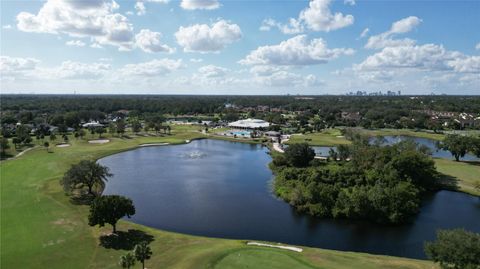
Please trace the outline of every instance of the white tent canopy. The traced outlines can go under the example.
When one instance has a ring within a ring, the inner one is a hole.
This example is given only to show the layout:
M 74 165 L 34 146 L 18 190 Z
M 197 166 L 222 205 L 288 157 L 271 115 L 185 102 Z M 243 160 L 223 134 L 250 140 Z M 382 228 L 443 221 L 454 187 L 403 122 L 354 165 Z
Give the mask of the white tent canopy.
M 236 121 L 228 124 L 228 126 L 234 128 L 249 129 L 268 128 L 270 125 L 270 123 L 263 120 L 258 119 L 254 119 L 248 118 L 250 119 L 240 120 Z

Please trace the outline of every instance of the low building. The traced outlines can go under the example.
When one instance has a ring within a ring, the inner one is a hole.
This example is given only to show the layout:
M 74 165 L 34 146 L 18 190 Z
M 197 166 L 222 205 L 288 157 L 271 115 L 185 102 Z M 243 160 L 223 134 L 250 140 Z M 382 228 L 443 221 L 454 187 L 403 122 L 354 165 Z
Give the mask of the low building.
M 249 119 L 235 121 L 228 124 L 228 126 L 231 128 L 242 129 L 259 129 L 268 128 L 270 125 L 270 123 L 263 120 L 257 119 L 253 119 L 249 118 Z
M 104 127 L 104 125 L 99 123 L 98 121 L 91 121 L 93 122 L 89 122 L 82 125 L 83 128 L 89 128 Z
M 276 131 L 268 131 L 264 133 L 265 136 L 271 140 L 275 142 L 280 142 L 281 133 Z

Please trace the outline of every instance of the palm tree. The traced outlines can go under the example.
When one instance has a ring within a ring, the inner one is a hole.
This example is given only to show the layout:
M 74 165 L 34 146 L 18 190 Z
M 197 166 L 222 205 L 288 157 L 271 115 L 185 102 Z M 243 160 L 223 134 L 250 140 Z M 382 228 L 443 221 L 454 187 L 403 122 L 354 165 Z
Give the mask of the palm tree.
M 131 251 L 120 257 L 120 261 L 119 263 L 122 268 L 130 269 L 135 263 L 136 262 L 134 254 L 131 253 Z
M 152 252 L 147 242 L 141 242 L 141 243 L 136 245 L 133 251 L 135 255 L 136 259 L 142 263 L 142 268 L 145 269 L 145 260 L 147 260 L 151 258 Z

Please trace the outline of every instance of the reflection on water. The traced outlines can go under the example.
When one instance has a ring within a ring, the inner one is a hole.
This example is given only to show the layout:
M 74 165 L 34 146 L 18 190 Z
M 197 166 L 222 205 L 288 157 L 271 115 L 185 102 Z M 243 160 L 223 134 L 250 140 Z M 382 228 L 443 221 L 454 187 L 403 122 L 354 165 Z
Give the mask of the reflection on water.
M 194 159 L 201 158 L 206 156 L 206 153 L 205 153 L 198 151 L 191 151 L 193 152 L 183 153 L 179 156 L 182 156 L 184 158 L 189 158 Z
M 141 148 L 103 158 L 99 162 L 110 167 L 114 176 L 107 184 L 105 193 L 125 195 L 133 199 L 137 212 L 132 221 L 153 227 L 177 232 L 215 237 L 262 240 L 342 250 L 366 252 L 418 258 L 423 258 L 423 241 L 434 239 L 436 229 L 461 227 L 480 233 L 480 199 L 466 194 L 442 191 L 432 195 L 424 199 L 421 212 L 411 224 L 397 226 L 385 226 L 364 222 L 343 220 L 317 219 L 297 212 L 286 203 L 276 198 L 271 194 L 269 184 L 273 176 L 267 165 L 271 160 L 266 148 L 259 146 L 213 140 L 199 140 L 183 145 Z M 202 158 L 192 158 L 184 156 L 197 156 L 199 152 Z

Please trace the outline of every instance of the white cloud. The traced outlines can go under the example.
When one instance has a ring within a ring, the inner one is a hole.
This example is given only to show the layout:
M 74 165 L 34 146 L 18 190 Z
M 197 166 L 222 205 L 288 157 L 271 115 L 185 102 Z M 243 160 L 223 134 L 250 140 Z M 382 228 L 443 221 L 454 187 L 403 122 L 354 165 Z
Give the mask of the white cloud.
M 315 31 L 323 31 L 327 32 L 335 30 L 346 27 L 354 23 L 354 17 L 351 15 L 343 15 L 342 13 L 338 12 L 334 14 L 331 12 L 330 7 L 331 0 L 313 0 L 309 2 L 309 7 L 305 9 L 301 12 L 298 19 L 304 21 L 308 28 Z
M 100 44 L 116 46 L 126 51 L 131 48 L 133 37 L 133 27 L 126 17 L 114 11 L 120 7 L 115 1 L 111 0 L 72 1 L 66 0 L 47 0 L 40 9 L 36 15 L 28 12 L 20 12 L 17 16 L 17 28 L 22 31 L 27 32 L 58 34 L 65 34 L 74 37 L 90 37 Z
M 1 79 L 12 79 L 21 78 L 27 75 L 32 71 L 36 69 L 38 64 L 40 61 L 36 59 L 32 58 L 25 58 L 4 56 L 0 56 L 0 69 Z
M 353 6 L 356 5 L 356 1 L 354 0 L 344 0 L 344 4 Z
M 201 53 L 218 52 L 223 49 L 228 45 L 238 40 L 243 36 L 240 27 L 236 24 L 232 24 L 224 20 L 220 20 L 210 26 L 206 24 L 197 24 L 186 27 L 181 26 L 175 34 L 176 39 L 178 44 L 183 47 L 185 52 L 199 52 Z
M 8 29 L 6 30 L 12 29 L 12 26 L 9 24 L 5 25 L 4 26 L 3 24 L 2 29 Z
M 146 13 L 146 8 L 143 2 L 136 2 L 134 6 L 134 7 L 137 12 L 136 14 L 139 16 L 145 15 Z
M 325 63 L 342 55 L 350 55 L 354 53 L 354 49 L 337 48 L 329 49 L 326 43 L 322 38 L 312 39 L 309 43 L 306 35 L 299 35 L 284 41 L 277 45 L 262 46 L 253 51 L 239 62 L 242 64 L 251 65 L 309 65 Z
M 95 42 L 96 43 L 93 43 L 89 46 L 92 48 L 100 49 L 103 48 L 100 44 Z
M 274 87 L 278 88 L 293 87 L 311 87 L 322 84 L 314 75 L 310 74 L 305 76 L 287 71 L 286 69 L 279 69 L 261 70 L 255 67 L 250 70 L 253 75 L 253 82 L 254 82 L 262 86 Z
M 86 45 L 83 41 L 79 40 L 70 40 L 65 43 L 68 46 L 83 47 Z
M 476 44 L 475 48 L 476 50 L 480 50 L 480 42 Z
M 390 29 L 386 32 L 376 35 L 370 37 L 367 42 L 364 48 L 373 49 L 379 49 L 387 47 L 402 46 L 410 46 L 416 43 L 414 40 L 408 38 L 400 39 L 393 39 L 392 37 L 398 34 L 406 33 L 411 31 L 423 21 L 416 16 L 411 16 L 400 20 L 393 23 Z
M 406 33 L 411 31 L 412 30 L 422 22 L 422 20 L 417 17 L 413 16 L 408 17 L 400 20 L 393 23 L 389 32 L 392 33 Z
M 189 61 L 194 63 L 198 63 L 203 62 L 203 59 L 201 58 L 190 58 Z
M 480 56 L 472 56 L 468 57 L 464 57 L 458 58 L 448 62 L 448 65 L 454 69 L 454 71 L 462 73 L 480 73 Z
M 218 0 L 182 0 L 180 4 L 180 5 L 183 9 L 190 10 L 211 10 L 216 9 L 220 7 L 220 4 Z
M 377 53 L 370 56 L 360 64 L 353 66 L 356 71 L 372 71 L 390 69 L 411 69 L 437 71 L 452 71 L 466 73 L 480 73 L 480 56 L 468 56 L 456 51 L 448 51 L 442 45 L 428 44 L 423 45 L 412 45 L 387 47 Z
M 301 21 L 297 20 L 293 18 L 290 18 L 288 23 L 284 24 L 277 22 L 274 20 L 270 18 L 263 20 L 261 25 L 259 29 L 261 31 L 267 31 L 271 30 L 272 27 L 275 27 L 279 29 L 282 33 L 287 34 L 295 34 L 300 33 L 304 31 L 304 27 Z
M 203 66 L 198 69 L 198 73 L 203 77 L 207 78 L 222 77 L 226 75 L 229 70 L 225 68 L 213 65 L 205 65 L 207 66 Z
M 85 63 L 70 61 L 65 61 L 57 68 L 44 70 L 49 73 L 52 79 L 81 79 L 79 80 L 88 79 L 98 79 L 106 75 L 111 68 L 110 64 L 102 63 Z
M 166 59 L 155 59 L 151 61 L 135 64 L 128 64 L 121 68 L 118 72 L 122 77 L 129 76 L 135 76 L 152 77 L 165 75 L 170 73 L 183 67 L 182 60 L 175 60 L 164 58 Z
M 135 35 L 135 41 L 136 46 L 142 49 L 143 51 L 151 53 L 158 52 L 163 52 L 172 53 L 176 50 L 164 44 L 162 44 L 160 40 L 162 36 L 160 32 L 154 32 L 147 29 L 142 29 L 139 33 Z
M 261 26 L 259 28 L 260 31 L 267 31 L 271 30 L 271 28 L 276 26 L 277 24 L 278 23 L 274 20 L 270 18 L 263 20 Z
M 363 38 L 367 36 L 370 30 L 368 29 L 370 28 L 365 28 L 361 33 L 359 38 Z
M 268 31 L 275 27 L 285 34 L 296 34 L 304 32 L 306 27 L 307 28 L 314 31 L 321 31 L 328 32 L 349 26 L 354 23 L 354 17 L 351 15 L 345 15 L 339 12 L 333 14 L 330 8 L 331 0 L 311 0 L 308 7 L 302 10 L 297 18 L 289 18 L 287 24 L 280 23 L 270 18 L 263 21 L 259 29 L 262 31 Z M 345 0 L 345 4 L 355 5 L 355 0 Z

